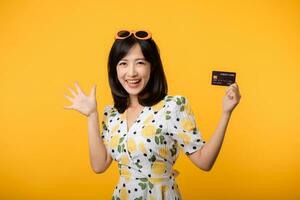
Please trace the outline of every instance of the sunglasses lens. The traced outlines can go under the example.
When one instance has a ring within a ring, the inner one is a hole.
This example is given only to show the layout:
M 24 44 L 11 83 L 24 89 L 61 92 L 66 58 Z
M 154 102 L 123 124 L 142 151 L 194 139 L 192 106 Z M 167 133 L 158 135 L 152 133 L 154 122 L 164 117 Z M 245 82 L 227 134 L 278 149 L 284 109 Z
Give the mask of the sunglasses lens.
M 119 31 L 117 35 L 120 37 L 128 37 L 130 34 L 130 32 L 128 31 Z
M 148 35 L 149 34 L 145 31 L 137 31 L 136 34 L 136 36 L 142 38 L 146 38 Z

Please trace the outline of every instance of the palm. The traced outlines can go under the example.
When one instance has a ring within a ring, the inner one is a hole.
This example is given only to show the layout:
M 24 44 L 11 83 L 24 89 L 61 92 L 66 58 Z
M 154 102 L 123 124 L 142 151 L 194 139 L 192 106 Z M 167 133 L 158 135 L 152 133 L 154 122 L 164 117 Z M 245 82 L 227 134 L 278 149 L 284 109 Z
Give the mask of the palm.
M 64 106 L 65 109 L 72 109 L 77 111 L 85 115 L 85 116 L 89 116 L 91 113 L 95 112 L 97 108 L 96 95 L 96 85 L 94 85 L 91 91 L 89 96 L 86 96 L 84 92 L 81 89 L 77 82 L 75 82 L 75 86 L 77 90 L 77 93 L 75 92 L 69 87 L 68 88 L 72 94 L 73 96 L 73 98 L 68 96 L 65 94 L 63 95 L 69 100 L 70 100 L 73 104 L 69 106 Z

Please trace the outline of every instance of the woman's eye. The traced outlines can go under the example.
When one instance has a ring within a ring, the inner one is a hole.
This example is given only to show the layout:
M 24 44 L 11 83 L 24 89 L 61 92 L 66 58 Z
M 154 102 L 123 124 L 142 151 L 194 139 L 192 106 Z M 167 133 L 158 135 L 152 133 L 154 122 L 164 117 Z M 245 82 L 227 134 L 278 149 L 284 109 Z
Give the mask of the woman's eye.
M 119 65 L 125 65 L 127 63 L 121 62 L 123 63 L 119 63 Z
M 146 63 L 142 62 L 138 62 L 138 64 L 140 64 L 144 65 Z

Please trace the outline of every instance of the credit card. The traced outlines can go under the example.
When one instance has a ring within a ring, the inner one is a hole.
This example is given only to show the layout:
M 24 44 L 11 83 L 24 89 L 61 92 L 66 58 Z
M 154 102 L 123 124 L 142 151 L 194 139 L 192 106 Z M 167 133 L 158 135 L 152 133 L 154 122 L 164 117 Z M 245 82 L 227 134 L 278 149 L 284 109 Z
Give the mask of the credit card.
M 212 71 L 212 80 L 211 84 L 213 85 L 228 86 L 234 83 L 235 83 L 236 77 L 236 73 L 234 72 L 217 71 L 216 71 Z

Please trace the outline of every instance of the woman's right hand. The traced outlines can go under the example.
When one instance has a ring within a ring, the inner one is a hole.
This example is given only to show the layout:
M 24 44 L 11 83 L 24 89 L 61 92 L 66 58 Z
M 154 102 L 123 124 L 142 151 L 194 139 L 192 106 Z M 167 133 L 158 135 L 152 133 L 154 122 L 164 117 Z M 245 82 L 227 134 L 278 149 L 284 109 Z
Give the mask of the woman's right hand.
M 77 111 L 81 113 L 86 116 L 88 116 L 93 113 L 97 112 L 96 90 L 96 83 L 92 88 L 89 96 L 86 96 L 82 90 L 81 89 L 77 82 L 75 82 L 75 86 L 77 90 L 77 94 L 76 92 L 71 89 L 73 88 L 68 87 L 73 96 L 73 98 L 64 94 L 65 98 L 66 98 L 72 102 L 73 104 L 69 106 L 64 106 L 65 109 L 72 109 Z

